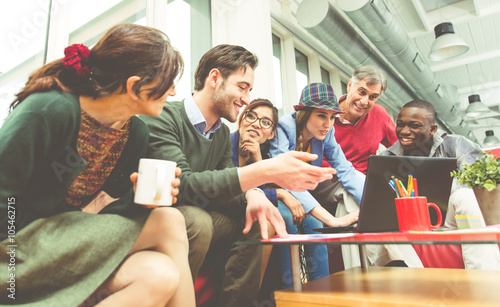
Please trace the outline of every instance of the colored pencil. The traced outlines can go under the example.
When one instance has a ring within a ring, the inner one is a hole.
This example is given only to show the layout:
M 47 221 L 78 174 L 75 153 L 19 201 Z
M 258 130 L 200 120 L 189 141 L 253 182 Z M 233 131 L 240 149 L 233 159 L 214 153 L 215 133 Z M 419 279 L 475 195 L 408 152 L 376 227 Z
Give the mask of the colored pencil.
M 395 183 L 401 197 L 406 197 L 406 195 L 403 189 L 402 184 L 396 177 L 395 179 Z
M 397 198 L 400 198 L 400 196 L 397 189 L 396 188 L 393 180 L 391 179 L 389 182 L 389 184 L 396 194 Z
M 414 197 L 417 197 L 418 195 L 418 190 L 417 179 L 415 178 L 413 178 L 413 185 Z
M 400 179 L 399 182 L 399 183 L 403 192 L 403 197 L 407 197 L 408 195 L 405 187 L 404 186 L 404 185 Z
M 408 176 L 408 184 L 407 193 L 409 197 L 412 195 L 413 187 L 413 176 L 414 175 L 410 174 Z

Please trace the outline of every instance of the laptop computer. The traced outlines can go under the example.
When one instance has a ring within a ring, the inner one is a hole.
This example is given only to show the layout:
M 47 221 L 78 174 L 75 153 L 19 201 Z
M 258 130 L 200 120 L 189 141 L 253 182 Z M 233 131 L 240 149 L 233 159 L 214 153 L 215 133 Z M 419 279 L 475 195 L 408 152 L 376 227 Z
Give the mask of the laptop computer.
M 441 210 L 444 224 L 452 182 L 452 178 L 449 173 L 457 168 L 457 159 L 451 158 L 418 157 L 400 156 L 380 156 L 374 155 L 369 158 L 364 190 L 357 224 L 345 227 L 331 227 L 317 228 L 312 230 L 324 233 L 355 232 L 399 232 L 399 228 L 395 204 L 396 195 L 389 184 L 392 175 L 399 179 L 407 188 L 408 175 L 412 174 L 417 179 L 419 196 L 426 196 L 428 201 L 436 204 Z M 437 214 L 431 209 L 431 220 L 434 225 L 437 221 Z

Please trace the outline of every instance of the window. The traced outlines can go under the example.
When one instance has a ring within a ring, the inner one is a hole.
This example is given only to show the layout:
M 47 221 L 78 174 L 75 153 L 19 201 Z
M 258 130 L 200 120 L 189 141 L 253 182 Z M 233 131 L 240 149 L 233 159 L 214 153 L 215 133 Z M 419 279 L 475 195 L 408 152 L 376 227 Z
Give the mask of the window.
M 56 0 L 49 1 L 31 0 L 22 1 L 0 4 L 0 16 L 3 22 L 0 32 L 0 37 L 2 48 L 2 58 L 0 58 L 0 127 L 8 113 L 8 107 L 14 99 L 15 95 L 24 85 L 30 73 L 42 66 L 46 62 L 47 54 L 54 54 L 48 61 L 63 56 L 63 50 L 65 46 L 76 43 L 82 43 L 91 48 L 108 29 L 119 23 L 129 22 L 143 25 L 147 24 L 147 8 L 160 0 L 151 1 L 145 0 L 96 0 L 78 1 Z M 174 0 L 168 2 L 167 9 L 165 15 L 167 33 L 173 44 L 182 54 L 185 62 L 185 70 L 181 80 L 176 83 L 178 96 L 173 98 L 183 99 L 192 88 L 191 81 L 193 77 L 195 68 L 200 58 L 211 46 L 211 31 L 210 0 Z M 49 21 L 49 3 L 52 3 L 51 23 L 56 23 L 50 30 L 50 35 L 47 35 L 47 25 Z
M 210 4 L 210 0 L 175 0 L 169 2 L 166 15 L 167 27 L 166 33 L 169 37 L 173 46 L 179 50 L 184 60 L 184 72 L 180 80 L 176 82 L 176 96 L 167 98 L 170 101 L 179 101 L 185 98 L 193 89 L 194 72 L 202 55 L 212 47 L 212 32 L 211 25 Z
M 325 69 L 322 67 L 320 67 L 321 75 L 321 77 L 322 83 L 331 84 L 330 75 L 329 71 Z
M 84 2 L 76 1 L 68 1 L 69 9 L 69 27 L 70 31 L 69 36 L 69 45 L 77 43 L 82 43 L 91 48 L 102 36 L 108 29 L 117 24 L 126 22 L 146 25 L 146 0 L 127 0 L 123 1 L 113 0 L 89 0 Z
M 274 104 L 277 108 L 280 116 L 283 115 L 283 91 L 281 75 L 282 73 L 281 64 L 282 60 L 281 43 L 281 39 L 277 36 L 273 34 L 272 36 L 273 52 L 273 66 L 275 86 L 275 99 Z
M 342 95 L 348 94 L 347 93 L 347 84 L 343 82 L 341 82 Z
M 298 96 L 300 98 L 302 91 L 309 83 L 309 78 L 308 59 L 306 55 L 296 49 L 295 49 L 296 71 L 296 77 Z
M 46 57 L 49 51 L 62 57 L 64 47 L 53 47 L 63 50 L 49 50 L 52 41 L 61 42 L 65 46 L 76 43 L 82 43 L 90 47 L 113 25 L 124 22 L 131 22 L 145 25 L 146 19 L 146 0 L 102 0 L 74 1 L 52 0 L 51 19 L 58 22 L 47 36 L 47 25 L 49 21 L 49 1 L 28 0 L 27 1 L 4 4 L 5 8 L 1 10 L 0 16 L 7 26 L 1 27 L 2 39 L 3 52 L 4 54 L 0 62 L 0 126 L 8 114 L 8 107 L 15 95 L 24 85 L 30 73 L 42 66 L 45 62 L 54 60 Z
M 47 34 L 48 9 L 49 5 L 47 1 L 27 0 L 26 1 L 2 2 L 0 12 L 0 17 L 2 21 L 2 26 L 0 29 L 0 37 L 2 48 L 2 55 L 0 58 L 0 126 L 8 114 L 8 109 L 10 104 L 14 99 L 15 95 L 24 85 L 30 73 L 43 64 L 45 42 Z

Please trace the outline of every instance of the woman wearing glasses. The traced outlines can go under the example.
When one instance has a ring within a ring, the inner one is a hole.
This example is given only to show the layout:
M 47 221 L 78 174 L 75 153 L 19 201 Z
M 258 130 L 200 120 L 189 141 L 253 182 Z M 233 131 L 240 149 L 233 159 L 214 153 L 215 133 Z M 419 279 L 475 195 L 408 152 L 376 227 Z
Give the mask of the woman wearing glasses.
M 278 111 L 269 100 L 263 99 L 255 99 L 243 110 L 242 115 L 238 121 L 238 131 L 233 132 L 231 135 L 233 154 L 233 162 L 235 166 L 244 166 L 270 157 L 269 150 L 269 142 L 274 136 L 276 131 L 278 118 Z M 270 201 L 277 206 L 278 200 L 284 202 L 293 214 L 293 219 L 294 223 L 299 223 L 304 219 L 305 213 L 300 203 L 289 193 L 283 189 L 269 189 L 269 185 L 261 187 Z
M 278 111 L 269 100 L 263 99 L 255 99 L 244 109 L 238 121 L 238 130 L 231 134 L 233 157 L 233 162 L 235 166 L 244 166 L 260 160 L 269 158 L 269 140 L 273 138 L 276 131 L 278 119 Z M 278 207 L 282 206 L 292 213 L 293 217 L 293 223 L 301 223 L 305 216 L 304 210 L 301 204 L 290 193 L 285 190 L 272 185 L 265 185 L 260 187 L 272 203 Z M 261 281 L 266 269 L 268 260 L 272 250 L 272 245 L 265 245 L 264 251 Z M 268 223 L 269 237 L 274 236 L 274 229 Z

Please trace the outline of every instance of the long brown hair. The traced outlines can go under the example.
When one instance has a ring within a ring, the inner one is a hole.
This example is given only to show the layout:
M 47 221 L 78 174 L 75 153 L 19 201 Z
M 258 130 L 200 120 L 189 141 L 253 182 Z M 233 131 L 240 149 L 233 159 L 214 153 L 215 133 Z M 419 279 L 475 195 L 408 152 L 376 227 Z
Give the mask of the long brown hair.
M 308 120 L 314 108 L 310 107 L 306 107 L 302 109 L 301 109 L 296 112 L 296 149 L 299 151 L 303 151 L 307 149 L 308 148 L 304 148 L 303 131 Z
M 66 68 L 61 59 L 56 60 L 43 66 L 32 73 L 24 87 L 16 96 L 15 100 L 10 105 L 11 110 L 33 93 L 57 90 L 73 93 L 79 95 L 91 96 L 95 98 L 109 96 L 121 89 L 121 93 L 126 92 L 126 84 L 128 77 L 137 76 L 141 79 L 134 85 L 133 90 L 139 96 L 143 86 L 157 80 L 153 87 L 147 89 L 147 97 L 157 99 L 164 95 L 173 85 L 176 78 L 182 74 L 184 65 L 181 54 L 172 46 L 168 37 L 161 31 L 153 28 L 124 22 L 109 29 L 90 51 L 87 63 L 90 71 L 89 75 L 81 77 L 72 69 Z

